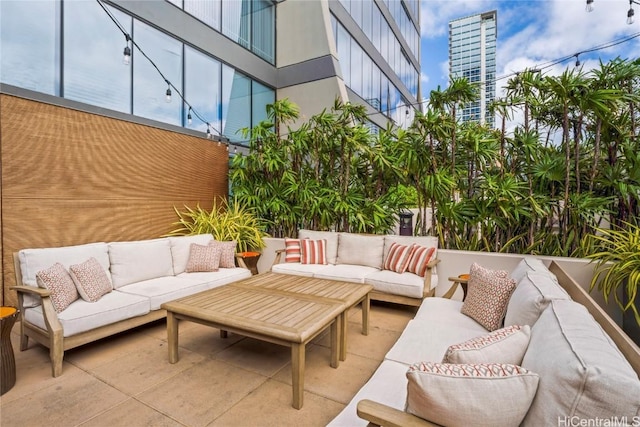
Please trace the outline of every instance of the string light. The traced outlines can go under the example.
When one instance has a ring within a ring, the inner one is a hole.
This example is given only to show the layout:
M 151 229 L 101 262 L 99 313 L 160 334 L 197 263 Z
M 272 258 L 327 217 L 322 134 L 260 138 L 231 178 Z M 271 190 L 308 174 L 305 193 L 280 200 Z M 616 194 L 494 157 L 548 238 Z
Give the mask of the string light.
M 191 112 L 192 108 L 190 106 L 189 109 L 187 117 L 188 124 L 191 125 L 192 123 L 192 119 Z
M 132 52 L 129 46 L 130 35 L 126 34 L 125 33 L 126 45 L 123 54 L 123 64 L 125 65 L 129 65 L 130 63 Z
M 581 63 L 579 59 L 579 53 L 575 55 L 576 58 L 575 67 L 579 67 L 581 64 Z
M 166 102 L 169 103 L 171 102 L 172 93 L 171 89 L 171 85 L 169 81 L 166 78 L 165 81 L 167 83 L 168 87 L 166 91 Z

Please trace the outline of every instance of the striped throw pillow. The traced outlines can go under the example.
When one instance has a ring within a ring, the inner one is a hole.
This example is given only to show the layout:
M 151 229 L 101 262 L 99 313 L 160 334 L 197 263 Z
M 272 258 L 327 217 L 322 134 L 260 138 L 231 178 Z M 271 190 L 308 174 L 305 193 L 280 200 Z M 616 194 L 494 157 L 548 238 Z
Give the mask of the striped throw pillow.
M 301 250 L 300 239 L 285 238 L 285 263 L 297 263 L 301 262 Z
M 384 269 L 396 272 L 402 274 L 407 270 L 411 256 L 415 248 L 415 245 L 401 245 L 395 242 L 394 241 L 391 245 L 383 266 Z
M 304 239 L 300 239 L 301 251 L 301 264 L 327 264 L 326 251 L 327 239 L 316 240 Z
M 415 245 L 407 269 L 407 271 L 415 274 L 421 277 L 424 277 L 426 273 L 428 265 L 436 249 L 432 247 L 426 247 L 418 245 Z

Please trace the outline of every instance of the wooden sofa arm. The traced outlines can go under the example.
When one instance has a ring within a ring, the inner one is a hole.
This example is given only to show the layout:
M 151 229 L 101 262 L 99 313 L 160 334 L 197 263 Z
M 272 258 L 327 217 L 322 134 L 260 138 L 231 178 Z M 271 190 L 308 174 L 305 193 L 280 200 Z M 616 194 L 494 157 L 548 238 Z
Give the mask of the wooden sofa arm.
M 281 257 L 284 252 L 285 254 L 286 249 L 279 249 L 275 251 L 276 255 L 274 260 L 272 266 L 275 265 L 279 264 L 281 261 Z
M 433 269 L 441 260 L 436 258 L 430 261 L 427 265 L 427 269 L 424 277 L 423 294 L 423 298 L 435 296 L 435 288 L 432 284 L 432 279 Z
M 49 297 L 51 293 L 49 290 L 41 288 L 37 288 L 32 286 L 14 286 L 10 287 L 11 290 L 15 290 L 20 293 L 25 293 L 38 296 L 42 298 L 47 297 Z
M 357 407 L 357 415 L 364 420 L 369 421 L 369 425 L 387 427 L 436 427 L 437 425 L 418 417 L 408 413 L 368 399 L 365 399 L 358 402 Z

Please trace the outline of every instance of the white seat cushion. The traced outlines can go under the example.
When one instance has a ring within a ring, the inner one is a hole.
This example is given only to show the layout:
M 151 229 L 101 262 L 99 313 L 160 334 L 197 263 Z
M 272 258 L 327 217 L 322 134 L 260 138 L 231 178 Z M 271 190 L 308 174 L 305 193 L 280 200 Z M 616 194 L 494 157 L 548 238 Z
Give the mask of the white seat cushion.
M 326 265 L 312 276 L 321 279 L 336 280 L 363 284 L 365 277 L 374 272 L 379 271 L 373 267 L 358 265 L 340 264 L 338 265 Z
M 356 408 L 359 401 L 363 399 L 368 399 L 385 404 L 399 410 L 403 411 L 405 406 L 407 393 L 407 382 L 406 373 L 409 365 L 387 360 L 385 359 L 369 380 L 358 392 L 344 409 L 326 426 L 331 427 L 356 427 L 360 426 L 365 427 L 369 422 L 357 416 Z
M 322 269 L 327 267 L 327 265 L 317 264 L 303 264 L 299 263 L 283 263 L 277 264 L 272 266 L 271 271 L 275 273 L 295 275 L 301 276 L 312 277 L 316 273 Z
M 376 291 L 415 298 L 422 298 L 424 289 L 424 278 L 412 273 L 405 272 L 401 274 L 388 270 L 382 270 L 373 272 L 365 277 L 365 283 L 373 286 Z
M 68 337 L 106 325 L 130 318 L 147 314 L 150 310 L 149 298 L 127 294 L 117 291 L 112 291 L 95 302 L 89 302 L 79 299 L 74 302 L 66 309 L 57 315 L 63 327 L 63 336 Z M 46 329 L 41 306 L 25 309 L 25 320 L 41 328 Z
M 193 281 L 205 283 L 208 285 L 208 289 L 212 289 L 219 286 L 248 278 L 252 276 L 250 270 L 244 268 L 236 267 L 234 268 L 228 268 L 220 269 L 216 272 L 201 272 L 183 273 L 177 276 L 179 278 L 183 278 Z
M 184 272 L 187 265 L 190 253 L 190 248 L 192 243 L 200 245 L 208 245 L 213 239 L 212 234 L 201 234 L 197 235 L 181 236 L 170 237 L 168 238 L 170 245 L 170 249 L 172 257 L 174 274 L 177 275 Z
M 172 254 L 171 253 L 170 242 L 168 238 L 150 240 L 123 242 L 113 242 L 109 243 L 109 257 L 111 265 L 111 272 L 114 289 L 133 283 L 161 277 L 174 275 Z

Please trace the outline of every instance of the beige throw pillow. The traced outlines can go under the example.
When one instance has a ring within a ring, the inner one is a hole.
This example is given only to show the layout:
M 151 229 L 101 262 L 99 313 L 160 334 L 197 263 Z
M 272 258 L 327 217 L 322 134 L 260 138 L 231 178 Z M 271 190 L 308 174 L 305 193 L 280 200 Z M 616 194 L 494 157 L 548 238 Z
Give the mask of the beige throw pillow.
M 470 278 L 468 284 L 468 293 L 461 310 L 462 313 L 472 318 L 488 330 L 493 331 L 500 328 L 504 317 L 509 300 L 516 286 L 515 281 L 508 277 L 508 272 L 499 270 L 494 271 L 481 267 L 477 263 L 473 263 L 470 269 Z
M 494 363 L 520 365 L 527 349 L 530 338 L 530 327 L 527 325 L 522 326 L 515 325 L 497 330 L 489 334 L 471 339 L 462 343 L 453 345 L 449 347 L 443 359 L 443 363 L 467 364 Z
M 237 243 L 236 241 L 214 241 L 209 242 L 209 246 L 219 248 L 220 252 L 219 268 L 236 268 L 235 259 L 235 254 Z
M 516 365 L 504 364 L 444 364 L 423 362 L 411 366 L 406 374 L 408 381 L 407 392 L 406 411 L 431 422 L 452 427 L 461 426 L 514 427 L 519 425 L 525 416 L 535 395 L 539 380 L 538 375 Z
M 68 268 L 72 278 L 82 299 L 91 302 L 96 302 L 104 295 L 112 291 L 112 286 L 103 268 L 95 258 L 91 257 L 86 261 L 80 264 L 72 265 Z
M 185 272 L 189 273 L 192 272 L 213 272 L 218 271 L 221 255 L 221 250 L 220 246 L 200 245 L 193 243 L 190 246 L 190 253 Z
M 41 288 L 47 289 L 51 292 L 50 297 L 51 301 L 56 312 L 63 312 L 68 306 L 79 298 L 78 291 L 71 276 L 62 264 L 56 262 L 54 265 L 44 270 L 36 272 L 36 279 L 37 285 Z

